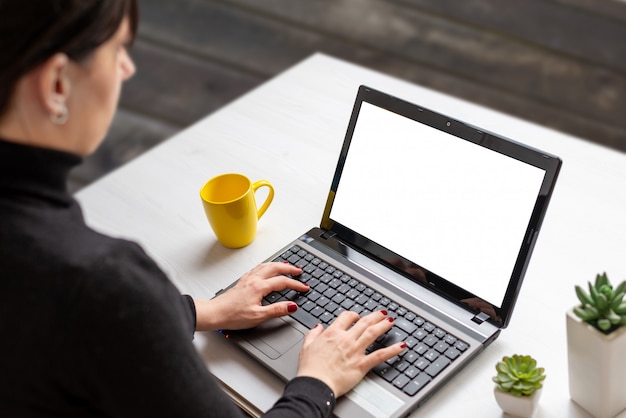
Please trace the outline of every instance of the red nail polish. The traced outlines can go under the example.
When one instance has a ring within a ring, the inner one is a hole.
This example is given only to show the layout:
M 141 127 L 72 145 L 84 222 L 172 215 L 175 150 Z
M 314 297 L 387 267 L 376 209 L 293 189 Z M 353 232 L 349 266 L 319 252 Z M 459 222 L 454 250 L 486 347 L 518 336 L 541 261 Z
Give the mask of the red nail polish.
M 289 313 L 291 313 L 295 312 L 298 308 L 298 306 L 294 303 L 290 303 L 287 308 Z
M 383 310 L 385 309 L 381 310 L 381 313 L 385 316 L 389 315 L 388 314 L 387 310 Z
M 405 349 L 407 346 L 408 345 L 404 342 L 402 342 L 400 347 L 403 349 Z
M 389 317 L 386 319 L 390 322 L 394 322 L 394 318 L 393 317 Z

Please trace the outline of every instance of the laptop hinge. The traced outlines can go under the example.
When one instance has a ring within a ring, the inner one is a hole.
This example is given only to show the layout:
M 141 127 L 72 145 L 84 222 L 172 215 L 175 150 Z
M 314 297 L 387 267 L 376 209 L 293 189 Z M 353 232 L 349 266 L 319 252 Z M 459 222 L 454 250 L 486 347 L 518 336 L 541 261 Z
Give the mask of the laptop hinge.
M 472 321 L 478 324 L 482 324 L 484 322 L 488 319 L 489 319 L 489 315 L 483 312 L 480 312 L 472 318 Z
M 330 231 L 331 230 L 326 230 L 323 234 L 322 232 L 321 238 L 326 239 L 332 238 L 332 237 L 336 236 L 336 232 Z

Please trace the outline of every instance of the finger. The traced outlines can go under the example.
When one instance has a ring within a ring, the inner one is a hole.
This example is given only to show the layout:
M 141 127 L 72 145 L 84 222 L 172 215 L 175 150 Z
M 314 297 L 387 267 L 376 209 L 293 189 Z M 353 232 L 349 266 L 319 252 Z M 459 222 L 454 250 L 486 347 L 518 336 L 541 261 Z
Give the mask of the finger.
M 263 306 L 262 309 L 265 318 L 269 319 L 272 318 L 276 318 L 291 314 L 298 309 L 297 303 L 284 301 L 282 302 L 276 302 L 272 304 Z
M 363 317 L 356 323 L 355 323 L 350 332 L 354 334 L 354 339 L 359 338 L 364 331 L 369 327 L 382 321 L 386 319 L 390 319 L 386 310 L 379 310 L 371 313 Z
M 320 324 L 316 324 L 315 327 L 308 331 L 305 336 L 303 342 L 303 347 L 307 347 L 310 344 L 318 337 L 324 332 L 324 327 Z
M 266 283 L 272 291 L 279 291 L 287 288 L 295 290 L 299 292 L 305 293 L 309 291 L 309 285 L 294 279 L 289 278 L 285 276 L 276 276 L 267 280 Z
M 264 263 L 258 266 L 259 271 L 258 269 L 257 273 L 269 278 L 280 275 L 290 275 L 297 276 L 303 273 L 301 269 L 290 264 L 286 262 L 282 263 L 278 262 L 270 262 L 268 263 Z
M 349 331 L 355 333 L 354 340 L 361 346 L 365 348 L 371 345 L 376 339 L 390 330 L 393 326 L 394 321 L 393 317 L 388 317 L 380 312 L 376 315 L 373 315 L 369 318 L 364 318 Z M 363 328 L 361 322 L 365 323 L 365 321 L 375 321 Z M 362 329 L 357 329 L 358 327 Z
M 407 345 L 405 342 L 399 342 L 387 347 L 381 348 L 365 356 L 364 365 L 368 370 L 385 361 L 401 353 L 406 349 Z
M 338 328 L 343 330 L 347 330 L 352 326 L 359 321 L 360 317 L 357 312 L 349 311 L 344 311 L 337 317 L 327 329 L 333 329 Z

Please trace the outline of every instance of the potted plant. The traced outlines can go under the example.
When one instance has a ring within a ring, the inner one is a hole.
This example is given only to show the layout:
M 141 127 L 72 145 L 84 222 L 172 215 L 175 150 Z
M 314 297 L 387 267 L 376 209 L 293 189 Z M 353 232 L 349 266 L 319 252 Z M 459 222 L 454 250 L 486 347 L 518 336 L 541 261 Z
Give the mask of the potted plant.
M 504 412 L 515 416 L 526 417 L 531 417 L 535 412 L 540 396 L 542 387 L 542 383 L 546 377 L 544 368 L 537 367 L 537 363 L 535 359 L 527 355 L 516 355 L 510 356 L 505 356 L 496 365 L 497 375 L 492 378 L 495 383 L 494 394 L 498 404 Z
M 597 418 L 613 417 L 626 408 L 626 326 L 626 303 L 623 299 L 626 291 L 626 281 L 613 288 L 606 274 L 597 275 L 594 283 L 588 282 L 589 293 L 578 286 L 574 287 L 580 304 L 566 313 L 568 357 L 569 387 L 571 399 Z

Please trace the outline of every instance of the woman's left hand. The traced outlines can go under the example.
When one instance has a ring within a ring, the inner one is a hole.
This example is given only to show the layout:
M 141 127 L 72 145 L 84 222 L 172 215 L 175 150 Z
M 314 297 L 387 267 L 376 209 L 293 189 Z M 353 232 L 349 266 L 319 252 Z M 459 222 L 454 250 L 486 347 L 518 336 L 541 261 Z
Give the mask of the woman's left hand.
M 236 330 L 254 327 L 269 319 L 287 315 L 295 311 L 298 307 L 294 302 L 286 301 L 278 302 L 268 305 L 262 305 L 262 298 L 274 291 L 280 291 L 286 288 L 305 293 L 309 290 L 308 285 L 285 275 L 299 276 L 302 270 L 287 263 L 266 263 L 258 266 L 240 278 L 236 285 L 224 293 L 211 300 L 195 300 L 196 310 L 196 330 L 201 331 L 224 329 Z

